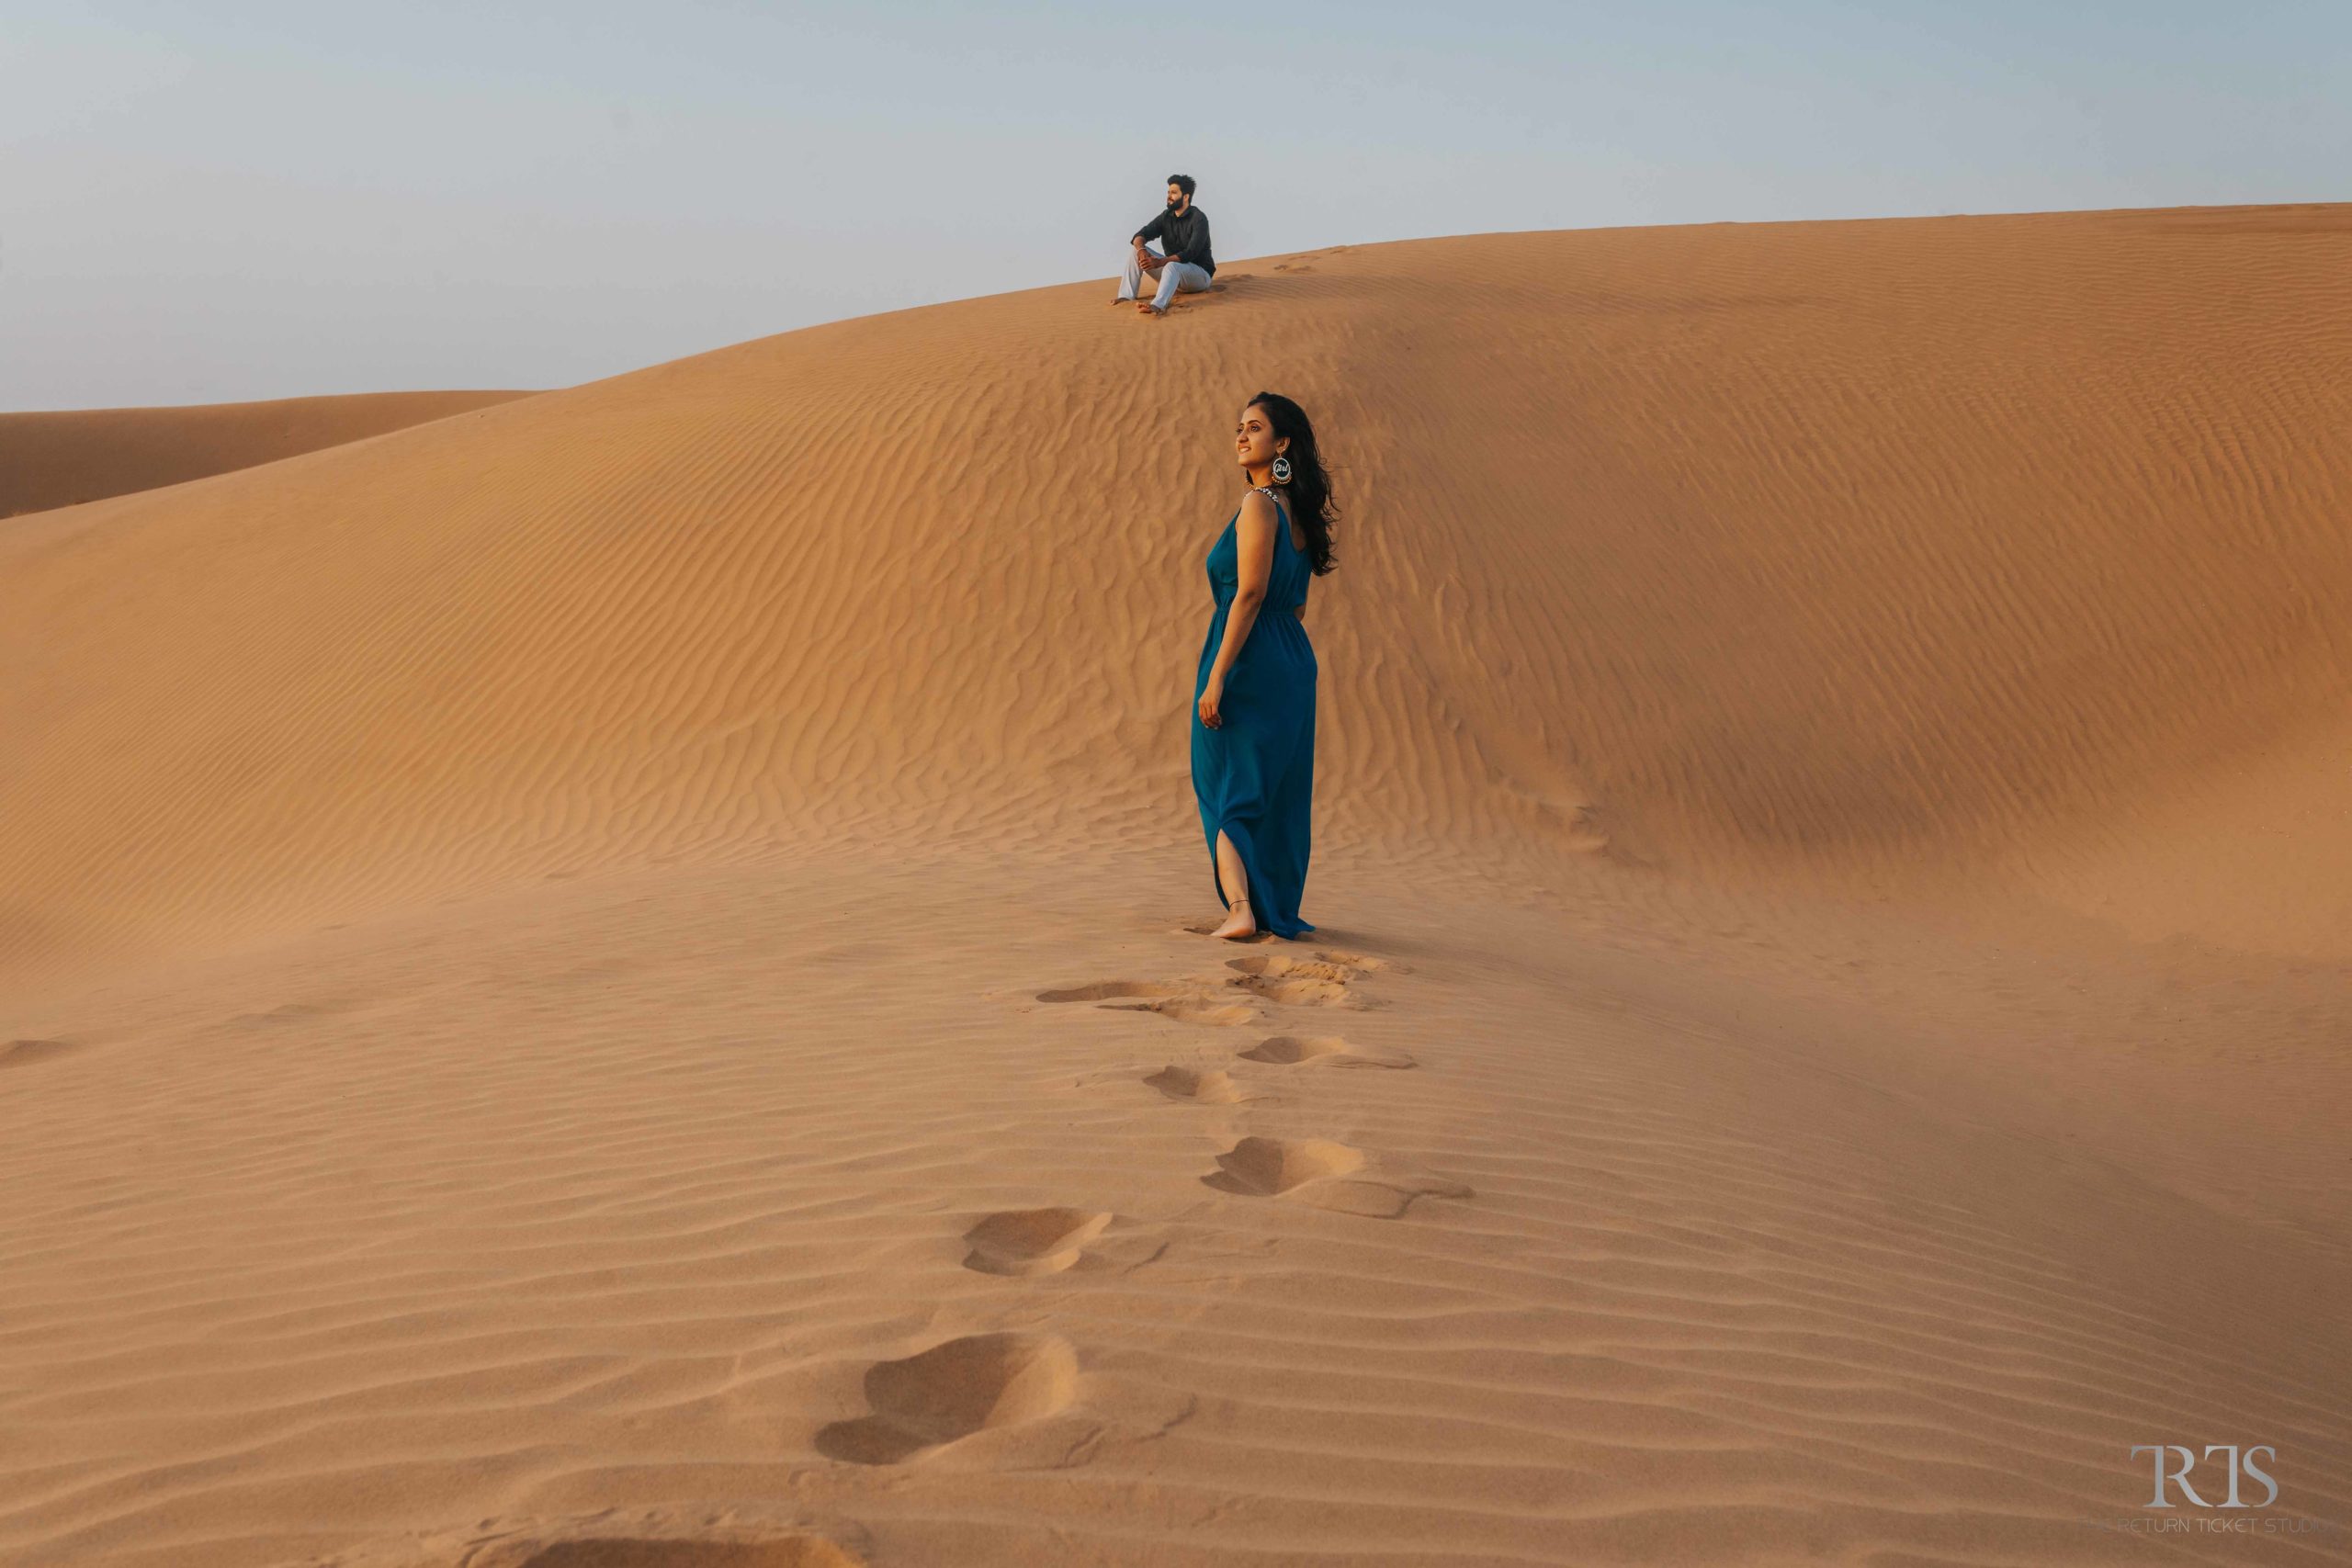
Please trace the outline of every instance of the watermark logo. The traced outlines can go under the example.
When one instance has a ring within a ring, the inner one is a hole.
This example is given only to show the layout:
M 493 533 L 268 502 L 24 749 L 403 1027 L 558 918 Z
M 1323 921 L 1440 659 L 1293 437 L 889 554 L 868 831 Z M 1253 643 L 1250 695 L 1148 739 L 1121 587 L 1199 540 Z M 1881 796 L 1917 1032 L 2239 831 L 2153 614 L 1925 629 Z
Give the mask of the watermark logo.
M 2154 1495 L 2146 1508 L 2169 1508 L 2177 1506 L 2169 1500 L 2168 1488 L 2177 1487 L 2195 1507 L 2262 1508 L 2276 1501 L 2280 1492 L 2274 1478 L 2255 1462 L 2256 1455 L 2267 1455 L 2274 1465 L 2277 1461 L 2276 1448 L 2267 1444 L 2252 1445 L 2241 1451 L 2238 1445 L 2208 1445 L 2203 1457 L 2209 1461 L 2217 1453 L 2226 1454 L 2226 1501 L 2209 1502 L 2193 1489 L 2189 1477 L 2198 1461 L 2188 1446 L 2152 1444 L 2135 1446 L 2130 1450 L 2134 1458 L 2143 1453 L 2153 1454 Z M 2268 1493 L 2259 1504 L 2240 1500 L 2240 1474 L 2262 1483 Z M 2216 1484 L 2208 1477 L 2207 1485 Z
M 2346 1528 L 2342 1523 L 2287 1514 L 2260 1514 L 2279 1499 L 2282 1491 L 2273 1472 L 2278 1463 L 2277 1449 L 2271 1444 L 2211 1444 L 2199 1451 L 2182 1444 L 2154 1443 L 2132 1446 L 2130 1454 L 2147 1464 L 2152 1492 L 2138 1514 L 2121 1518 L 2087 1521 L 2096 1528 L 2120 1532 L 2176 1535 L 2340 1535 Z M 2180 1513 L 2184 1507 L 2203 1512 Z

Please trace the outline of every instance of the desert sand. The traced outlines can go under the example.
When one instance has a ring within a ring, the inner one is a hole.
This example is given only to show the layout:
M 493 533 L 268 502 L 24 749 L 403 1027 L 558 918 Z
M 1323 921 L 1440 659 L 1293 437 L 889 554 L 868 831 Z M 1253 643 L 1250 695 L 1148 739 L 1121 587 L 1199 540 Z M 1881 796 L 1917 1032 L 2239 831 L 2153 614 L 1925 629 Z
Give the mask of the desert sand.
M 680 1568 L 696 1565 L 2062 1563 L 2352 1562 L 2352 858 L 2351 207 L 2301 207 L 1521 233 L 1358 246 L 1235 264 L 1161 321 L 1107 308 L 1107 278 L 808 329 L 275 462 L 29 515 L 0 537 L 0 1560 L 14 1565 Z M 1338 468 L 1340 564 L 1306 613 L 1321 667 L 1311 939 L 1223 944 L 1183 740 L 1207 594 L 1200 558 L 1238 502 L 1231 420 L 1261 387 L 1301 400 Z M 2147 1443 L 2271 1445 L 2267 1506 L 2152 1514 Z
M 179 483 L 300 455 L 503 402 L 528 394 L 491 390 L 344 395 L 215 405 L 0 413 L 0 517 L 62 507 Z

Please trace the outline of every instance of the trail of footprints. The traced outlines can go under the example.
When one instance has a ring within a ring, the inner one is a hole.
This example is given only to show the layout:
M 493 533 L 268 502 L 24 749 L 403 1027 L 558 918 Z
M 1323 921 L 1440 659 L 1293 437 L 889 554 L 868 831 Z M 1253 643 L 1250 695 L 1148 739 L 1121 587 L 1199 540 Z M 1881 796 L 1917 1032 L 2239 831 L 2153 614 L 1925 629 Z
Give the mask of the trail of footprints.
M 1053 1332 L 1005 1331 L 956 1337 L 912 1356 L 869 1365 L 861 1383 L 867 1413 L 820 1427 L 814 1445 L 825 1458 L 867 1466 L 895 1466 L 981 1434 L 1021 1428 L 1018 1443 L 1045 1443 L 1051 1469 L 1082 1462 L 1104 1436 L 1101 1426 L 1076 1415 L 1082 1370 L 1073 1344 Z M 408 1568 L 464 1562 L 473 1568 L 860 1568 L 867 1561 L 861 1531 L 833 1520 L 811 1521 L 794 1512 L 735 1506 L 605 1510 L 564 1518 L 512 1516 L 316 1560 L 331 1568 Z M 1261 1001 L 1285 1008 L 1365 1009 L 1385 1005 L 1352 988 L 1367 976 L 1406 965 L 1328 949 L 1306 960 L 1272 953 L 1232 959 L 1224 986 L 1116 980 L 1037 993 L 1038 1001 L 1149 1011 L 1176 1022 L 1224 1029 L 1255 1022 Z M 1245 1135 L 1217 1156 L 1201 1183 L 1219 1192 L 1392 1219 L 1422 1197 L 1471 1198 L 1467 1186 L 1417 1178 L 1364 1151 L 1330 1139 Z M 1037 1280 L 1080 1265 L 1140 1268 L 1160 1256 L 1139 1236 L 1109 1235 L 1116 1217 L 1106 1210 L 1048 1207 L 989 1213 L 963 1233 L 964 1268 L 1009 1280 Z M 1412 1069 L 1410 1055 L 1359 1049 L 1337 1032 L 1283 1032 L 1234 1048 L 1228 1066 L 1166 1066 L 1140 1081 L 1170 1101 L 1190 1106 L 1247 1106 L 1272 1076 L 1352 1068 Z M 20 1039 L 0 1046 L 0 1067 L 22 1066 L 65 1053 L 71 1043 Z M 1198 1401 L 1187 1397 L 1147 1435 L 1164 1433 L 1193 1414 Z
M 865 1375 L 867 1415 L 827 1426 L 816 1444 L 830 1458 L 870 1465 L 895 1465 L 980 1432 L 1038 1422 L 1065 1411 L 1076 1397 L 1080 1368 L 1073 1346 L 1052 1333 L 1006 1332 L 953 1338 L 910 1358 L 875 1364 Z M 1037 992 L 1038 1001 L 1150 1012 L 1179 1023 L 1224 1028 L 1254 1022 L 1259 1000 L 1283 1007 L 1363 1010 L 1386 1005 L 1353 988 L 1368 975 L 1408 972 L 1406 965 L 1361 954 L 1323 949 L 1308 960 L 1270 953 L 1236 958 L 1223 987 L 1177 982 L 1107 981 Z M 1469 1199 L 1469 1187 L 1418 1176 L 1356 1147 L 1328 1139 L 1246 1135 L 1216 1156 L 1202 1185 L 1236 1196 L 1292 1201 L 1364 1217 L 1396 1218 L 1420 1198 Z M 964 1233 L 964 1268 L 996 1276 L 1028 1280 L 1069 1270 L 1092 1255 L 1104 1263 L 1097 1246 L 1115 1220 L 1108 1211 L 1050 1207 L 989 1214 Z M 1234 1050 L 1232 1063 L 1281 1070 L 1410 1069 L 1417 1065 L 1409 1055 L 1358 1049 L 1339 1033 L 1276 1033 Z M 1140 1081 L 1168 1100 L 1195 1106 L 1242 1106 L 1254 1100 L 1249 1069 L 1203 1068 L 1170 1063 Z

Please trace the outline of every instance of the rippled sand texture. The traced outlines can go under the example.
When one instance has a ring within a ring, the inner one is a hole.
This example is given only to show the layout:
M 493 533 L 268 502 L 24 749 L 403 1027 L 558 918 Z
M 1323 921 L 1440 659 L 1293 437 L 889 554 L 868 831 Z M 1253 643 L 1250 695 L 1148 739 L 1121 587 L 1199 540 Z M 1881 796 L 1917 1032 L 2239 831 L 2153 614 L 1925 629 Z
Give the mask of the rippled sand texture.
M 2352 209 L 2308 208 L 1577 232 L 1417 242 L 1241 264 L 1159 322 L 1107 308 L 1108 279 L 804 331 L 168 490 L 14 518 L 0 534 L 0 1562 L 208 1568 L 923 1568 L 954 1565 L 2352 1562 L 2352 829 L 2346 820 Z M 1182 739 L 1206 597 L 1198 560 L 1237 500 L 1222 452 L 1237 402 L 1262 385 L 1298 395 L 1327 424 L 1349 517 L 1307 615 L 1323 668 L 1312 939 L 1220 944 Z M 2280 1494 L 2247 1535 L 2143 1536 L 2149 1443 L 2272 1445 Z
M 317 397 L 232 404 L 0 414 L 0 517 L 56 508 L 167 486 L 283 459 L 526 396 L 513 391 L 430 391 Z

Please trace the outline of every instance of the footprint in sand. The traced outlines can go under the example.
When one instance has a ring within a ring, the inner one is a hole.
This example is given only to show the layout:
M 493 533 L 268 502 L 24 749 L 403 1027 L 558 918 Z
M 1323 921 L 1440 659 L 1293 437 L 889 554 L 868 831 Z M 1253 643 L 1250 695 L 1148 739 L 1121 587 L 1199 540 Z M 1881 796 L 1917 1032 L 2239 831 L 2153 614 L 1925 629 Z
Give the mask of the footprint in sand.
M 1349 965 L 1320 959 L 1300 959 L 1276 954 L 1230 959 L 1227 966 L 1239 972 L 1227 983 L 1286 1006 L 1326 1006 L 1363 1009 L 1385 1005 L 1351 991 L 1350 984 L 1359 973 Z
M 1315 956 L 1319 962 L 1357 973 L 1385 972 L 1397 974 L 1412 973 L 1412 966 L 1400 961 L 1349 953 L 1337 950 L 1316 950 Z
M 1423 1197 L 1470 1199 L 1474 1190 L 1462 1184 L 1368 1170 L 1368 1157 L 1360 1150 L 1325 1140 L 1292 1141 L 1247 1136 L 1218 1159 L 1219 1170 L 1201 1179 L 1204 1184 L 1218 1190 L 1259 1197 L 1285 1197 L 1320 1208 L 1365 1217 L 1395 1218 L 1403 1214 L 1415 1200 Z
M 802 1537 L 773 1541 L 738 1541 L 613 1538 L 587 1539 L 552 1543 L 512 1561 L 516 1568 L 862 1568 L 863 1561 L 820 1537 Z M 466 1568 L 485 1568 L 498 1558 L 466 1558 Z
M 305 1562 L 318 1568 L 868 1568 L 862 1530 L 812 1526 L 806 1517 L 760 1505 L 615 1509 L 563 1517 L 517 1515 L 482 1518 L 458 1529 L 411 1535 Z M 842 1545 L 836 1536 L 856 1540 L 859 1551 Z
M 1255 1015 L 1248 1004 L 1227 1000 L 1183 986 L 1159 982 L 1110 981 L 1036 993 L 1036 1000 L 1049 1003 L 1091 1002 L 1110 1010 L 1148 1011 L 1179 1021 L 1227 1026 L 1250 1022 Z
M 1241 1059 L 1281 1066 L 1295 1066 L 1320 1061 L 1340 1067 L 1408 1069 L 1418 1065 L 1412 1056 L 1400 1053 L 1374 1053 L 1357 1050 L 1341 1037 L 1283 1035 L 1268 1038 L 1254 1047 L 1238 1054 Z
M 1046 1003 L 1099 1002 L 1120 998 L 1159 998 L 1181 996 L 1185 988 L 1180 986 L 1154 982 L 1106 981 L 1079 987 L 1038 992 L 1035 999 Z
M 1361 1168 L 1365 1161 L 1362 1152 L 1343 1145 L 1324 1140 L 1289 1141 L 1252 1136 L 1241 1139 L 1231 1151 L 1218 1156 L 1219 1171 L 1203 1179 L 1204 1184 L 1222 1190 L 1259 1196 L 1276 1196 L 1313 1181 L 1346 1175 Z
M 0 1046 L 0 1069 L 20 1067 L 66 1054 L 75 1048 L 71 1042 L 40 1039 L 18 1039 Z
M 1344 983 L 1306 976 L 1244 975 L 1235 976 L 1228 984 L 1283 1006 L 1312 1006 L 1365 1010 L 1381 1005 L 1372 999 L 1352 995 Z
M 1254 1021 L 1255 1012 L 1247 1003 L 1219 1002 L 1204 997 L 1193 996 L 1130 1004 L 1103 1004 L 1115 1010 L 1148 1011 L 1179 1021 L 1218 1026 L 1233 1026 Z
M 1356 972 L 1350 967 L 1320 959 L 1303 960 L 1277 953 L 1228 960 L 1227 966 L 1247 976 L 1266 978 L 1295 978 L 1319 980 L 1343 986 L 1356 977 Z
M 1066 1408 L 1075 1396 L 1079 1373 L 1076 1354 L 1068 1342 L 1051 1334 L 998 1333 L 956 1338 L 909 1359 L 880 1363 L 870 1369 L 863 1382 L 872 1415 L 830 1425 L 816 1434 L 816 1448 L 827 1457 L 862 1464 L 894 1464 L 974 1434 L 1040 1419 Z
M 1245 1097 L 1228 1073 L 1219 1070 L 1202 1072 L 1174 1065 L 1170 1065 L 1141 1080 L 1169 1099 L 1205 1105 L 1227 1105 L 1244 1102 Z
M 963 1237 L 969 1249 L 963 1265 L 977 1271 L 1003 1276 L 1030 1277 L 1067 1270 L 1078 1261 L 1086 1245 L 1099 1235 L 1114 1218 L 1110 1213 L 1059 1207 L 995 1213 L 973 1226 Z
M 1317 253 L 1306 253 L 1285 262 L 1274 264 L 1271 270 L 1280 273 L 1311 273 L 1316 269 L 1312 264 L 1347 253 L 1348 246 L 1338 246 Z

